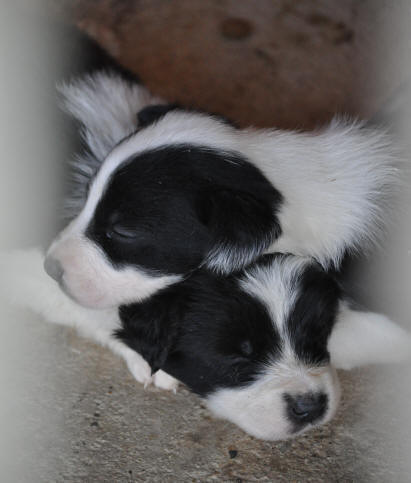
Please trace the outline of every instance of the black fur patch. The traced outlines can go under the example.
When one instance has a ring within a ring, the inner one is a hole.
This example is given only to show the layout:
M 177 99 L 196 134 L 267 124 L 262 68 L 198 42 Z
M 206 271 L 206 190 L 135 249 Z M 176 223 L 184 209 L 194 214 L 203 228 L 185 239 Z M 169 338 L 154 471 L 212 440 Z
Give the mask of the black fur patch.
M 176 104 L 158 104 L 156 105 L 150 105 L 144 108 L 138 112 L 137 117 L 139 129 L 145 127 L 157 121 L 167 113 L 180 107 Z
M 145 303 L 128 305 L 120 308 L 120 315 L 122 322 L 122 329 L 117 332 L 117 336 L 130 347 L 140 353 L 148 362 L 154 371 L 160 368 L 184 383 L 193 391 L 201 396 L 205 396 L 218 388 L 227 387 L 238 387 L 251 382 L 264 368 L 264 363 L 277 357 L 281 352 L 281 342 L 265 307 L 257 300 L 240 289 L 237 281 L 233 277 L 217 278 L 204 271 L 199 271 L 187 280 L 153 296 Z
M 197 109 L 189 108 L 185 108 L 177 103 L 170 103 L 168 104 L 163 104 L 151 105 L 144 108 L 137 113 L 138 126 L 143 128 L 157 121 L 170 111 L 176 110 L 180 110 L 188 112 L 195 112 L 203 114 L 217 118 L 224 123 L 229 125 L 235 128 L 238 127 L 232 121 L 225 117 L 211 112 L 207 112 Z
M 301 275 L 299 282 L 299 294 L 287 320 L 288 333 L 295 352 L 302 362 L 309 364 L 320 364 L 329 361 L 329 354 L 327 350 L 327 342 L 335 322 L 341 293 L 340 288 L 334 277 L 323 270 L 316 264 L 312 263 Z
M 234 271 L 249 263 L 265 250 L 281 232 L 276 215 L 282 200 L 281 194 L 273 188 L 259 170 L 239 155 L 187 145 L 165 147 L 140 154 L 129 160 L 114 173 L 97 207 L 86 233 L 88 237 L 97 243 L 115 265 L 124 266 L 131 265 L 165 274 L 184 274 L 202 265 L 210 252 L 220 249 L 228 249 L 231 255 L 226 272 Z

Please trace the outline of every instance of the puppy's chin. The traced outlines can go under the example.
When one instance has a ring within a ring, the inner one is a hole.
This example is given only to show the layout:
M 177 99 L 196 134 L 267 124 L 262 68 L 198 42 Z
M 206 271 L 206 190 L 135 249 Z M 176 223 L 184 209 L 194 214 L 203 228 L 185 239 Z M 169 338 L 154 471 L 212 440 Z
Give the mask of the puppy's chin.
M 174 279 L 180 279 L 176 276 L 152 277 L 141 275 L 137 270 L 135 274 L 131 270 L 127 270 L 123 277 L 119 275 L 107 280 L 94 279 L 74 273 L 69 273 L 66 280 L 64 276 L 59 283 L 61 290 L 74 301 L 84 307 L 94 309 L 106 309 L 121 306 L 119 305 L 141 302 L 157 291 L 174 282 Z M 131 278 L 132 283 L 129 283 Z
M 73 294 L 67 287 L 63 279 L 59 283 L 60 289 L 73 301 L 78 304 L 86 308 L 91 309 L 95 309 L 99 310 L 112 308 L 118 305 L 106 294 L 100 294 L 91 292 L 93 291 L 88 291 L 84 293 Z

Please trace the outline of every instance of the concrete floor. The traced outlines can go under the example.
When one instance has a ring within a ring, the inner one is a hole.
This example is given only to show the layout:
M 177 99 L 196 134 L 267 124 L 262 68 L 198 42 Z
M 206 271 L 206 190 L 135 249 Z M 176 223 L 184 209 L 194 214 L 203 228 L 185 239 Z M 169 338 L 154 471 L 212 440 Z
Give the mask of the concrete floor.
M 20 367 L 30 384 L 19 389 L 19 412 L 25 427 L 18 428 L 21 440 L 15 440 L 14 461 L 8 460 L 3 481 L 30 482 L 119 481 L 224 481 L 243 482 L 250 481 L 409 482 L 409 462 L 404 448 L 398 445 L 408 428 L 403 427 L 405 411 L 398 408 L 393 397 L 409 378 L 409 371 L 393 368 L 382 370 L 369 369 L 342 375 L 343 399 L 337 417 L 327 425 L 298 439 L 273 443 L 256 440 L 229 423 L 214 419 L 202 405 L 199 399 L 182 387 L 175 395 L 152 388 L 145 390 L 133 380 L 122 362 L 109 352 L 79 337 L 71 330 L 45 324 L 26 314 L 22 314 L 25 339 L 35 342 L 30 352 L 31 364 Z M 16 320 L 16 313 L 10 313 L 11 320 Z

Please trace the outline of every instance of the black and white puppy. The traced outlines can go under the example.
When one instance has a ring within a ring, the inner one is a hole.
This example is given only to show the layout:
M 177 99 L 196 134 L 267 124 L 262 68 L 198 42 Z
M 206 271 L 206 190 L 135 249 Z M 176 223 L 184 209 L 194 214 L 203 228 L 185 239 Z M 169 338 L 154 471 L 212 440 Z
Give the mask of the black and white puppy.
M 179 380 L 202 397 L 213 414 L 233 422 L 250 434 L 263 439 L 272 440 L 292 437 L 330 420 L 336 411 L 340 391 L 335 368 L 349 369 L 363 364 L 397 362 L 411 355 L 411 337 L 382 315 L 351 310 L 344 300 L 338 284 L 321 266 L 309 258 L 290 255 L 266 255 L 246 270 L 235 275 L 219 277 L 206 270 L 199 270 L 183 281 L 161 290 L 145 301 L 123 306 L 118 309 L 91 309 L 80 306 L 64 294 L 42 268 L 43 256 L 37 250 L 0 255 L 1 273 L 6 274 L 7 283 L 0 284 L 1 291 L 8 300 L 36 311 L 52 322 L 76 327 L 84 335 L 108 347 L 123 358 L 136 379 L 146 385 L 151 383 L 165 389 L 175 389 Z
M 329 420 L 335 412 L 340 397 L 336 371 L 331 367 L 327 345 L 339 308 L 339 290 L 337 285 L 319 266 L 307 259 L 288 255 L 267 255 L 245 272 L 237 276 L 217 277 L 206 271 L 195 273 L 187 280 L 157 293 L 146 302 L 120 307 L 121 329 L 116 332 L 117 337 L 143 356 L 154 372 L 160 369 L 184 383 L 193 391 L 201 396 L 214 414 L 232 421 L 254 436 L 271 440 L 290 437 Z
M 193 270 L 202 267 L 226 275 L 242 269 L 266 252 L 283 252 L 312 257 L 324 266 L 337 265 L 346 251 L 362 247 L 377 236 L 384 220 L 385 204 L 396 184 L 397 174 L 395 151 L 386 134 L 358 123 L 337 121 L 315 133 L 286 132 L 275 130 L 241 130 L 214 116 L 162 106 L 162 101 L 151 96 L 145 88 L 117 74 L 102 72 L 72 81 L 61 88 L 67 111 L 81 123 L 87 151 L 77 159 L 78 184 L 69 204 L 75 216 L 50 247 L 45 265 L 47 271 L 74 300 L 88 307 L 105 308 L 143 300 L 160 290 L 181 280 Z

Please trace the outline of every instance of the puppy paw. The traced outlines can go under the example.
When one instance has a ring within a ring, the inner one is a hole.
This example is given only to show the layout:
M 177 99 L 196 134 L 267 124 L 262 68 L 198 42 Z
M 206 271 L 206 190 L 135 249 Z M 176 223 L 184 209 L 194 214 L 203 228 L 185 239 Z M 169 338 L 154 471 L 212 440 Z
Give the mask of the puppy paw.
M 153 381 L 151 374 L 151 369 L 147 362 L 137 353 L 131 350 L 131 354 L 127 355 L 126 361 L 128 368 L 135 379 L 146 387 L 150 385 Z
M 166 390 L 172 391 L 176 393 L 179 382 L 178 380 L 161 370 L 159 370 L 152 376 L 152 381 L 155 387 Z

